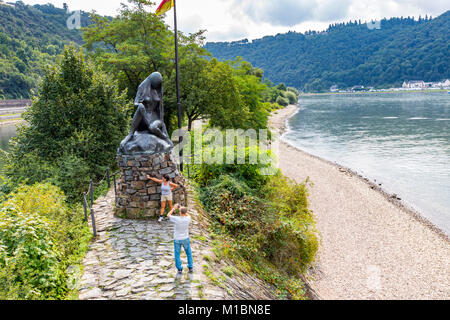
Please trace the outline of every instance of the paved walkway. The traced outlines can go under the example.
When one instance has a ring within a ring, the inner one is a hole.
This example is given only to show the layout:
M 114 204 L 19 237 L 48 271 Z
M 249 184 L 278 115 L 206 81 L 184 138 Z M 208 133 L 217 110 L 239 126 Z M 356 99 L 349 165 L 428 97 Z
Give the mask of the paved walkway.
M 236 299 L 268 299 L 272 297 L 265 285 L 259 280 L 247 275 L 236 273 L 228 276 L 221 271 L 231 267 L 224 261 L 216 261 L 211 250 L 209 233 L 200 223 L 202 218 L 195 208 L 190 208 L 189 212 L 193 219 L 191 226 L 191 244 L 193 252 L 195 273 L 187 274 L 186 257 L 182 249 L 182 259 L 185 270 L 181 276 L 177 276 L 177 271 L 174 264 L 173 245 L 173 225 L 168 221 L 163 222 L 140 220 L 124 220 L 113 216 L 114 194 L 111 190 L 107 196 L 98 199 L 94 206 L 98 235 L 96 241 L 92 243 L 84 260 L 84 273 L 78 286 L 80 300 L 159 300 L 163 299 L 192 300 L 206 299 L 211 300 Z
M 84 273 L 79 286 L 79 300 L 109 299 L 139 300 L 177 299 L 187 300 L 194 299 L 223 299 L 226 294 L 226 290 L 210 285 L 204 286 L 208 282 L 201 270 L 202 254 L 208 250 L 207 245 L 200 240 L 192 239 L 192 247 L 194 255 L 195 271 L 191 276 L 186 270 L 186 256 L 182 251 L 182 259 L 185 270 L 182 276 L 176 276 L 177 271 L 174 265 L 173 246 L 173 224 L 167 221 L 160 223 L 152 221 L 124 220 L 113 216 L 114 192 L 109 192 L 107 196 L 98 200 L 94 206 L 98 235 L 98 239 L 92 244 L 84 260 Z M 192 235 L 200 234 L 198 223 L 194 221 L 190 231 Z M 191 215 L 196 214 L 193 210 L 189 210 Z

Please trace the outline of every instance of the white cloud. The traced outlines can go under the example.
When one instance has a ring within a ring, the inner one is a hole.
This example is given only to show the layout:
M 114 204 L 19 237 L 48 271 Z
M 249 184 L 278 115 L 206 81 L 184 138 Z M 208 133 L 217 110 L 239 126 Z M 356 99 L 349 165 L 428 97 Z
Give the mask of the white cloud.
M 242 14 L 246 14 L 255 22 L 267 22 L 275 26 L 283 26 L 292 27 L 306 21 L 328 21 L 345 17 L 349 6 L 352 2 L 349 0 L 281 0 L 276 1 L 270 0 L 261 0 L 257 1 L 249 0 L 233 0 L 231 4 L 232 11 L 240 10 Z
M 242 14 L 247 14 L 252 21 L 262 23 L 266 22 L 276 26 L 287 26 L 291 27 L 311 17 L 313 13 L 315 5 L 315 1 L 305 0 L 281 0 L 277 1 L 263 0 L 256 1 L 248 0 L 233 0 L 229 9 L 234 9 L 236 15 L 236 10 L 240 10 Z
M 387 18 L 391 17 L 410 16 L 418 17 L 420 15 L 425 16 L 426 14 L 436 16 L 441 14 L 450 9 L 450 0 L 433 0 L 429 1 L 419 0 L 376 0 L 378 1 L 363 0 L 359 1 L 352 1 L 349 10 L 348 17 L 352 19 L 359 19 L 366 20 Z
M 51 3 L 57 7 L 63 8 L 63 3 L 67 3 L 70 11 L 81 10 L 91 12 L 93 9 L 101 14 L 106 15 L 113 16 L 117 14 L 120 7 L 120 3 L 127 3 L 127 0 L 72 0 L 22 0 L 24 3 L 33 5 L 36 4 L 44 4 Z
M 216 41 L 226 41 L 229 39 L 242 39 L 247 37 L 248 33 L 249 33 L 247 29 L 237 26 L 230 26 L 228 29 L 215 31 L 206 33 L 208 34 L 206 35 L 210 38 L 216 39 Z
M 188 33 L 207 28 L 207 41 L 231 41 L 245 38 L 254 39 L 269 35 L 291 31 L 303 32 L 309 30 L 325 30 L 330 23 L 361 19 L 363 21 L 367 21 L 389 17 L 429 15 L 437 16 L 450 9 L 450 0 L 352 0 L 177 0 L 177 4 L 180 30 Z M 127 0 L 22 0 L 28 4 L 44 4 L 49 2 L 60 8 L 65 1 L 71 10 L 96 11 L 101 14 L 114 16 L 118 11 L 121 2 L 127 3 Z M 169 25 L 173 27 L 173 15 L 170 11 L 165 19 Z M 161 0 L 152 0 L 158 4 Z

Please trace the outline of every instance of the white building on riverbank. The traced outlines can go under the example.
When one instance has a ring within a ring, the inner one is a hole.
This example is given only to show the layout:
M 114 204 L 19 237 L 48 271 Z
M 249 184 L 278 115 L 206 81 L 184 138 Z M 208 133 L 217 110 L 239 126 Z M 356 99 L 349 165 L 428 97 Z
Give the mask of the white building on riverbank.
M 434 83 L 432 85 L 433 88 L 444 89 L 450 89 L 450 80 L 448 79 L 445 80 L 440 82 Z
M 407 89 L 425 89 L 427 86 L 423 80 L 419 80 L 421 81 L 405 81 L 402 86 L 402 88 Z
M 450 80 L 448 79 L 447 79 L 440 82 L 424 82 L 423 80 L 415 81 L 405 81 L 402 86 L 403 89 L 421 89 L 419 90 L 428 89 L 449 89 L 450 87 Z

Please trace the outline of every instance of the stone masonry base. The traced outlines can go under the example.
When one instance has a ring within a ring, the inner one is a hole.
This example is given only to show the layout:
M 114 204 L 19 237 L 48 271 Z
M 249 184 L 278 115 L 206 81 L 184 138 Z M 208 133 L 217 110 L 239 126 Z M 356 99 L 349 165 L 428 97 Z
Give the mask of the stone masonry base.
M 174 204 L 178 203 L 182 205 L 186 205 L 186 195 L 184 179 L 179 172 L 171 154 L 165 153 L 161 154 L 147 155 L 118 155 L 117 159 L 120 170 L 120 179 L 118 183 L 117 195 L 118 197 L 116 215 L 132 219 L 140 219 L 156 217 L 159 215 L 161 206 L 161 185 L 150 180 L 146 177 L 148 173 L 153 177 L 160 179 L 167 173 L 173 182 L 181 186 L 173 192 L 173 196 Z

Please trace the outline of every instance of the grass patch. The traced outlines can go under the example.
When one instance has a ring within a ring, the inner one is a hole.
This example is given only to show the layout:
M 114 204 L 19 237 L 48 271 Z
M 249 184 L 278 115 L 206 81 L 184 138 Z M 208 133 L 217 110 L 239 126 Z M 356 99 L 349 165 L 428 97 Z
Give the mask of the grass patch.
M 204 242 L 208 240 L 207 239 L 205 236 L 194 235 L 196 236 L 193 236 L 193 239 Z
M 235 275 L 236 271 L 236 269 L 235 268 L 231 266 L 227 266 L 227 267 L 222 268 L 222 272 L 227 275 L 227 276 L 232 277 Z
M 216 286 L 220 287 L 221 288 L 226 288 L 226 287 L 223 282 L 226 280 L 224 277 L 217 278 L 210 268 L 210 266 L 206 264 L 205 263 L 202 267 L 206 276 L 210 281 L 212 283 Z
M 214 260 L 209 256 L 207 255 L 204 255 L 203 258 L 204 260 L 210 263 Z

